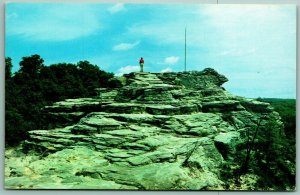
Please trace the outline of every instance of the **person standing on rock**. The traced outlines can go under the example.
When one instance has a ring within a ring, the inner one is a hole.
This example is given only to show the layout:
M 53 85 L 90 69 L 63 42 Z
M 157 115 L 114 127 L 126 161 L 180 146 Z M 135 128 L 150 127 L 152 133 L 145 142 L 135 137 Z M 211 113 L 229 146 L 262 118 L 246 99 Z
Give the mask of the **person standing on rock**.
M 142 56 L 139 62 L 140 66 L 140 72 L 143 72 L 144 60 Z

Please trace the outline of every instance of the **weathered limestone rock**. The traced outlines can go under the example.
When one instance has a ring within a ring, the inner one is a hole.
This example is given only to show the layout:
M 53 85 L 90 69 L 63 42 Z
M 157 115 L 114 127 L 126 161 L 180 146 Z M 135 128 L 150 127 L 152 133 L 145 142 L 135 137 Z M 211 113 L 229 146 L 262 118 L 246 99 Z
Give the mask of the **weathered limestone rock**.
M 206 69 L 200 72 L 195 71 L 191 72 L 175 73 L 168 73 L 158 74 L 158 77 L 165 82 L 169 84 L 173 84 L 181 85 L 187 88 L 196 89 L 198 90 L 205 89 L 220 87 L 223 83 L 227 82 L 228 80 L 225 76 L 221 75 L 215 71 L 216 70 L 210 68 L 206 68 Z
M 235 111 L 244 110 L 245 108 L 241 106 L 239 102 L 234 100 L 222 100 L 220 101 L 204 102 L 202 106 L 202 111 L 205 112 L 224 112 Z
M 222 155 L 224 159 L 229 159 L 227 158 L 231 157 L 229 156 L 235 152 L 236 143 L 237 144 L 240 138 L 240 134 L 238 132 L 232 131 L 233 132 L 221 133 L 217 136 L 214 139 L 215 145 L 219 151 Z
M 269 104 L 234 96 L 220 86 L 228 79 L 211 68 L 199 72 L 167 73 L 130 73 L 120 78 L 120 87 L 112 89 L 101 88 L 97 89 L 98 97 L 92 98 L 68 99 L 43 108 L 49 121 L 51 130 L 34 130 L 29 132 L 29 138 L 23 145 L 23 149 L 28 153 L 17 156 L 13 150 L 6 151 L 5 182 L 5 187 L 9 189 L 108 189 L 147 190 L 221 190 L 225 188 L 220 173 L 224 163 L 232 159 L 239 143 L 246 143 L 248 131 L 255 128 L 258 122 L 264 117 L 262 125 L 266 125 L 269 120 L 276 121 L 276 128 L 283 128 L 279 115 L 273 111 Z

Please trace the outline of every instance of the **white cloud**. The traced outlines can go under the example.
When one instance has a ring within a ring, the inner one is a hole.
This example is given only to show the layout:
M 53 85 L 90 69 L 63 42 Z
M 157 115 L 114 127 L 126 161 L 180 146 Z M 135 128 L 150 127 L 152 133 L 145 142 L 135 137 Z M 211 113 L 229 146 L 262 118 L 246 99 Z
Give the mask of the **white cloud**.
M 158 43 L 184 43 L 184 24 L 183 24 L 176 20 L 176 22 L 172 21 L 148 21 L 140 23 L 134 24 L 132 26 L 128 27 L 128 32 L 129 36 L 138 36 L 145 37 L 153 39 Z
M 247 49 L 246 50 L 233 48 L 234 49 L 227 50 L 220 52 L 219 56 L 231 56 L 235 57 L 240 56 L 244 56 L 248 55 L 255 54 L 256 50 L 255 48 Z
M 114 14 L 121 11 L 125 9 L 124 4 L 122 3 L 118 3 L 108 9 L 108 11 L 112 14 Z
M 113 48 L 112 48 L 114 51 L 127 50 L 131 49 L 135 47 L 140 44 L 140 41 L 137 41 L 133 43 L 121 43 L 117 45 L 113 46 Z
M 127 65 L 129 66 L 122 67 L 119 69 L 118 70 L 116 74 L 116 76 L 122 76 L 123 74 L 127 74 L 132 72 L 136 72 L 140 70 L 140 67 L 138 66 Z
M 171 57 L 167 57 L 164 59 L 164 63 L 167 64 L 172 65 L 177 63 L 179 59 L 179 57 L 175 56 L 169 56 Z
M 174 71 L 170 68 L 165 68 L 167 69 L 164 69 L 160 71 L 162 73 L 166 72 L 170 72 Z
M 25 5 L 23 9 L 20 5 L 17 9 L 22 9 L 17 17 L 13 13 L 8 15 L 8 20 L 6 29 L 7 31 L 7 35 L 19 35 L 27 39 L 38 41 L 66 41 L 76 39 L 85 36 L 91 35 L 100 29 L 99 18 L 97 12 L 91 5 L 75 4 L 50 4 L 46 7 L 37 5 L 26 6 Z M 31 12 L 34 8 L 34 12 L 30 14 L 26 14 L 27 12 Z
M 286 37 L 294 36 L 295 32 L 290 29 L 295 29 L 295 20 L 296 16 L 291 20 L 293 12 L 291 12 L 290 6 L 266 5 L 224 5 L 220 6 L 204 6 L 199 8 L 199 13 L 203 14 L 206 16 L 209 23 L 208 27 L 212 27 L 212 28 L 219 38 L 218 47 L 224 50 L 241 50 L 248 51 L 255 46 L 258 53 L 260 53 L 265 56 L 269 49 L 274 49 L 279 50 L 280 48 L 273 47 L 272 45 L 280 45 L 284 47 L 286 41 Z

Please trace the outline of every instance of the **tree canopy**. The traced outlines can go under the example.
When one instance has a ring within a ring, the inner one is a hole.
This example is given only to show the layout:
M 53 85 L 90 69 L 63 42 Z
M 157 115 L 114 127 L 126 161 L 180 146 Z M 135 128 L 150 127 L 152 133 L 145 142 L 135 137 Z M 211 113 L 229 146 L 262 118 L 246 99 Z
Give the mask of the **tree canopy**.
M 87 61 L 81 61 L 76 64 L 68 63 L 63 63 L 53 64 L 49 66 L 44 65 L 44 60 L 39 55 L 35 54 L 27 57 L 23 57 L 20 63 L 20 69 L 12 75 L 12 68 L 13 66 L 11 58 L 7 57 L 5 61 L 6 70 L 5 71 L 6 80 L 5 87 L 6 92 L 5 99 L 5 108 L 6 144 L 11 145 L 17 144 L 21 141 L 25 139 L 29 130 L 42 128 L 44 126 L 41 117 L 42 113 L 41 108 L 54 102 L 69 98 L 90 97 L 97 95 L 93 89 L 100 87 L 108 87 L 118 85 L 110 78 L 114 78 L 114 74 L 103 71 L 96 65 L 94 65 Z

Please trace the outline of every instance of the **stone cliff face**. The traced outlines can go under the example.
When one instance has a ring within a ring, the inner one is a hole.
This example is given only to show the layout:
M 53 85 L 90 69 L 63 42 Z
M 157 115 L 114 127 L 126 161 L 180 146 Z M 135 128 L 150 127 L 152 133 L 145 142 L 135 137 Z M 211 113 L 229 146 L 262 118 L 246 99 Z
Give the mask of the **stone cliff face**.
M 237 150 L 249 142 L 249 132 L 253 134 L 255 129 L 259 124 L 263 127 L 272 122 L 275 128 L 282 128 L 282 123 L 278 114 L 266 103 L 235 96 L 226 91 L 221 85 L 228 80 L 225 76 L 218 74 L 214 69 L 206 69 L 200 72 L 168 73 L 141 73 L 137 72 L 125 75 L 122 79 L 122 87 L 115 89 L 97 89 L 99 96 L 94 98 L 68 99 L 44 108 L 51 130 L 34 130 L 29 132 L 30 137 L 23 145 L 23 149 L 33 155 L 25 155 L 17 160 L 13 158 L 6 158 L 5 183 L 6 188 L 89 189 L 135 189 L 158 190 L 223 190 L 225 183 L 219 172 L 225 163 L 236 158 Z M 30 151 L 38 151 L 35 155 Z M 37 154 L 43 154 L 42 158 Z

